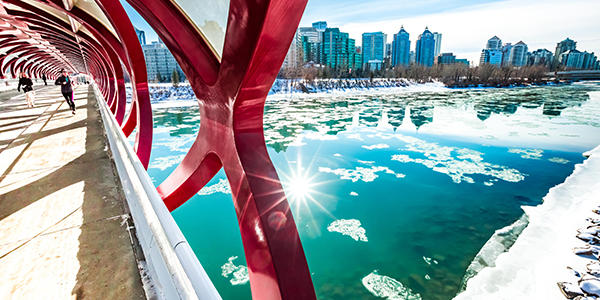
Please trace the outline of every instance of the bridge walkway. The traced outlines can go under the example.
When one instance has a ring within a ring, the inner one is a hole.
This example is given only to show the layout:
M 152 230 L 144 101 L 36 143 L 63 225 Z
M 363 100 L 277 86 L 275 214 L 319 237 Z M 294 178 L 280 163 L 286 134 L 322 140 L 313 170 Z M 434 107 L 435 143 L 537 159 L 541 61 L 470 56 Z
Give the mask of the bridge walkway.
M 38 107 L 27 109 L 23 94 L 17 96 L 0 94 L 0 299 L 142 299 L 146 298 L 140 277 L 136 257 L 138 251 L 128 229 L 131 224 L 124 196 L 109 151 L 96 101 L 91 87 L 85 85 L 76 87 L 75 94 L 77 113 L 73 116 L 57 87 L 42 87 L 36 90 Z

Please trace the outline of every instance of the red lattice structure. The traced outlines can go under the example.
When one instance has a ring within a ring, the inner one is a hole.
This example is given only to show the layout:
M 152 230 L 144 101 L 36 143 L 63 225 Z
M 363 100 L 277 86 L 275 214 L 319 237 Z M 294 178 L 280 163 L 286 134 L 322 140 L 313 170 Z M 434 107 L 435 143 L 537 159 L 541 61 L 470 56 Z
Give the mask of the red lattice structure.
M 183 204 L 207 184 L 222 167 L 225 171 L 231 187 L 249 272 L 252 295 L 254 299 L 316 299 L 310 274 L 296 226 L 278 176 L 268 154 L 263 131 L 263 109 L 267 94 L 282 64 L 306 4 L 306 0 L 229 0 L 198 1 L 178 0 L 127 0 L 154 29 L 179 63 L 198 99 L 200 119 L 199 134 L 182 162 L 157 189 L 167 207 L 171 211 Z M 22 71 L 37 79 L 44 74 L 50 79 L 57 77 L 60 69 L 87 74 L 93 78 L 126 136 L 136 132 L 134 149 L 143 165 L 148 166 L 152 145 L 152 113 L 143 52 L 132 24 L 119 0 L 0 0 L 0 78 L 14 77 Z M 203 9 L 209 10 L 224 4 L 229 8 L 222 12 L 226 22 L 222 37 L 211 32 L 209 19 L 202 24 Z M 127 112 L 124 70 L 132 82 L 132 102 Z

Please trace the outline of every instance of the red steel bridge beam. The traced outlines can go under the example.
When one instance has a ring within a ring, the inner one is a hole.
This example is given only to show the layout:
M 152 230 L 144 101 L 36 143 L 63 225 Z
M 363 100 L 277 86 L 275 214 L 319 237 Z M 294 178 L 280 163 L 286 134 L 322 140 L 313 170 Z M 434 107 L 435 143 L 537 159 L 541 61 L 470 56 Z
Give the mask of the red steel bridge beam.
M 315 299 L 315 293 L 308 267 L 293 217 L 277 174 L 268 155 L 263 132 L 263 109 L 266 96 L 282 64 L 306 4 L 306 0 L 231 0 L 225 42 L 220 62 L 197 30 L 171 1 L 157 0 L 127 0 L 131 5 L 146 19 L 171 51 L 184 71 L 198 99 L 200 114 L 200 128 L 197 138 L 180 165 L 157 189 L 171 211 L 195 195 L 223 166 L 231 187 L 249 272 L 252 294 L 254 299 Z

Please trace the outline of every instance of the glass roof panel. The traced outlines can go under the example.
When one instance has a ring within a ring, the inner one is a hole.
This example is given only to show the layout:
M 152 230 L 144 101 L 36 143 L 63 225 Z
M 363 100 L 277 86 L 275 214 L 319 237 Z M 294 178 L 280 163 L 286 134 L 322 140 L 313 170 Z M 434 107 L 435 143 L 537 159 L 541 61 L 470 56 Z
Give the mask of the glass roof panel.
M 212 49 L 219 60 L 221 58 L 224 44 L 224 41 L 228 18 L 230 1 L 228 0 L 172 0 L 199 30 Z

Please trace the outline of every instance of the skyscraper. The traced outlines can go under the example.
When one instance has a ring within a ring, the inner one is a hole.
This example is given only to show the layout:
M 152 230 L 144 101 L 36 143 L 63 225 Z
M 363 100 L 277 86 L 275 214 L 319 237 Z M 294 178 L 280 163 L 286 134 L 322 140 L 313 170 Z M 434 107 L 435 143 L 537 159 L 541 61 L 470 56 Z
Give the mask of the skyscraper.
M 327 22 L 325 21 L 320 21 L 312 23 L 312 28 L 316 28 L 315 29 L 320 32 L 324 32 L 327 27 Z
M 355 40 L 349 38 L 349 33 L 340 32 L 339 28 L 328 28 L 322 33 L 321 56 L 321 63 L 334 69 L 349 69 L 354 63 L 356 53 Z
M 523 66 L 527 64 L 527 60 L 528 48 L 526 44 L 522 41 L 519 41 L 518 43 L 513 46 L 510 52 L 509 57 L 509 64 L 515 66 Z
M 490 64 L 498 66 L 502 65 L 503 56 L 502 47 L 502 42 L 500 38 L 496 36 L 494 36 L 487 41 L 486 48 L 482 50 L 480 61 L 480 65 L 486 64 Z
M 560 56 L 565 52 L 571 50 L 575 50 L 576 48 L 576 43 L 575 41 L 570 39 L 571 38 L 566 38 L 566 39 L 558 43 L 557 44 L 554 55 L 556 60 L 560 60 Z
M 141 45 L 145 45 L 146 43 L 145 32 L 141 30 L 134 27 L 136 34 Z
M 437 32 L 434 32 L 433 35 L 435 42 L 435 46 L 434 57 L 436 57 L 440 55 L 441 45 L 442 38 L 442 34 Z
M 501 49 L 502 53 L 502 61 L 501 65 L 504 66 L 510 65 L 510 54 L 512 50 L 513 45 L 511 43 L 507 43 L 503 45 Z
M 382 32 L 374 32 L 370 33 L 362 33 L 362 50 L 363 68 L 366 68 L 368 64 L 370 69 L 381 69 L 382 65 L 385 55 L 385 48 L 387 37 L 387 35 Z
M 528 62 L 529 65 L 542 65 L 549 66 L 552 62 L 553 57 L 553 53 L 550 51 L 546 49 L 538 49 L 534 51 L 533 51 L 530 56 Z
M 502 42 L 500 38 L 496 36 L 494 36 L 487 41 L 486 49 L 501 49 L 502 45 Z
M 402 25 L 400 31 L 396 34 L 394 34 L 392 45 L 392 66 L 408 66 L 410 63 L 410 45 L 409 34 Z
M 415 50 L 416 56 L 416 63 L 425 66 L 430 67 L 434 64 L 435 42 L 434 37 L 432 33 L 426 27 L 424 32 L 420 35 L 417 41 Z
M 148 77 L 149 80 L 164 81 L 170 81 L 174 69 L 179 75 L 180 80 L 185 80 L 185 75 L 173 56 L 164 43 L 159 38 L 159 41 L 155 41 L 150 44 L 143 45 L 142 48 L 146 62 Z

